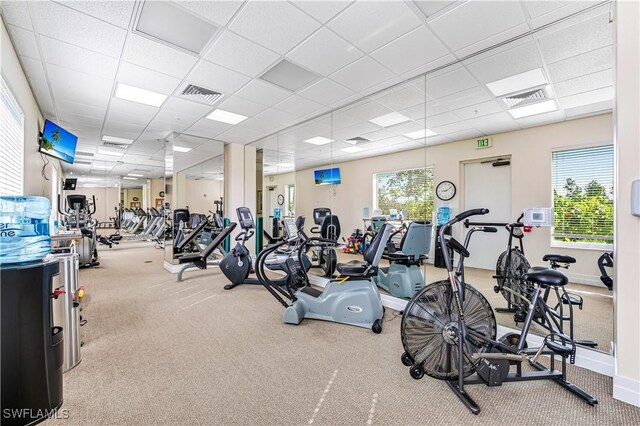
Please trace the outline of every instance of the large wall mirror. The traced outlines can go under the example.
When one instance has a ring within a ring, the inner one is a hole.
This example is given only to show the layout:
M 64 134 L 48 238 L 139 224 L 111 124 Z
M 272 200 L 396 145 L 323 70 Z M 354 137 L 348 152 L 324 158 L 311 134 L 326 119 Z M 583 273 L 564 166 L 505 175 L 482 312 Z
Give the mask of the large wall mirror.
M 175 266 L 179 263 L 177 259 L 183 252 L 177 250 L 174 241 L 180 232 L 186 236 L 190 231 L 190 224 L 197 223 L 191 220 L 192 216 L 208 221 L 211 225 L 211 229 L 217 229 L 216 217 L 224 218 L 223 208 L 224 198 L 224 142 L 187 135 L 173 135 L 166 140 L 165 163 L 164 194 L 163 200 L 171 225 L 171 237 L 165 244 L 165 261 Z M 207 244 L 193 244 L 193 250 L 203 249 Z M 198 154 L 191 156 L 188 152 L 197 147 Z M 208 158 L 203 161 L 202 152 L 206 152 Z
M 346 106 L 287 129 L 257 142 L 263 164 L 262 209 L 265 219 L 270 218 L 278 195 L 287 196 L 287 187 L 295 186 L 295 207 L 283 209 L 283 215 L 305 215 L 308 231 L 314 226 L 314 209 L 326 208 L 339 219 L 341 230 L 337 255 L 340 261 L 361 258 L 367 242 L 359 236 L 376 231 L 373 218 L 381 216 L 399 232 L 394 240 L 398 249 L 412 222 L 428 222 L 430 235 L 423 250 L 429 258 L 421 268 L 427 284 L 445 277 L 435 236 L 439 223 L 469 208 L 486 207 L 491 213 L 473 221 L 500 224 L 514 223 L 526 208 L 553 208 L 554 227 L 535 227 L 512 240 L 512 249 L 522 243 L 525 262 L 531 266 L 551 266 L 543 257 L 548 254 L 571 256 L 576 261 L 561 271 L 569 277 L 568 289 L 573 300 L 573 338 L 593 342 L 589 348 L 611 353 L 613 337 L 613 293 L 601 282 L 597 258 L 613 249 L 613 152 L 612 148 L 613 44 L 608 5 L 601 5 L 515 40 L 359 99 Z M 512 328 L 522 326 L 518 312 L 504 311 L 509 302 L 496 287 L 496 265 L 508 246 L 510 233 L 503 225 L 496 225 L 496 233 L 476 233 L 471 239 L 467 264 L 467 280 L 481 291 L 493 307 L 499 325 Z M 452 229 L 452 236 L 462 242 L 470 229 L 461 225 Z M 322 277 L 324 271 L 315 267 L 311 272 Z M 540 326 L 532 332 L 547 334 Z M 565 332 L 569 333 L 569 322 L 564 323 Z

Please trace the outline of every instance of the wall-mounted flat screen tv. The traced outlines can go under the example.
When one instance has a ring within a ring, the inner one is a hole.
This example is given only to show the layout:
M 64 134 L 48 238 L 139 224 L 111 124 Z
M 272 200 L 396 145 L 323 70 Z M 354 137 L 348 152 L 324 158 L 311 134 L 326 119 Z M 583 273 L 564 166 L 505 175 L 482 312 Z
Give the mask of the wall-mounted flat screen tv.
M 69 163 L 73 163 L 75 155 L 76 147 L 78 138 L 74 135 L 56 124 L 46 119 L 44 126 L 40 143 L 39 150 L 40 152 Z
M 332 169 L 315 170 L 314 173 L 315 185 L 332 185 L 341 183 L 340 170 L 339 168 L 330 168 Z

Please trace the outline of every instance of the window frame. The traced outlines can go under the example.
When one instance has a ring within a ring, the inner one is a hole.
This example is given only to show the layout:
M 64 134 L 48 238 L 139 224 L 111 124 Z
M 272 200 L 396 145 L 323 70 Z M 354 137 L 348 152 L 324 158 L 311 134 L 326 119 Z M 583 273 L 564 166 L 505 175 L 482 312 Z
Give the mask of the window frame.
M 397 173 L 405 171 L 427 169 L 431 169 L 432 179 L 431 178 L 433 209 L 431 213 L 431 218 L 427 217 L 415 220 L 433 220 L 433 216 L 435 212 L 436 208 L 435 191 L 435 167 L 432 163 L 428 165 L 396 169 L 395 170 L 379 171 L 372 173 L 372 189 L 373 187 L 372 193 L 373 203 L 372 201 L 373 210 L 379 209 L 378 202 L 378 180 L 377 176 L 380 174 L 388 174 Z M 413 220 L 415 219 L 404 219 L 407 220 Z
M 552 209 L 554 209 L 554 161 L 553 157 L 556 152 L 561 152 L 603 147 L 612 146 L 614 150 L 614 158 L 612 171 L 614 191 L 613 194 L 614 216 L 615 216 L 615 148 L 613 141 L 600 141 L 594 143 L 575 145 L 570 147 L 560 146 L 552 149 L 550 158 L 551 180 L 550 203 Z M 607 243 L 602 243 L 579 241 L 559 241 L 555 239 L 555 215 L 554 218 L 554 225 L 550 230 L 550 248 L 559 248 L 596 251 L 612 251 L 614 246 L 614 241 Z M 615 239 L 615 233 L 613 230 L 611 237 Z
M 14 104 L 21 116 L 21 124 L 19 138 L 15 147 L 18 151 L 16 156 L 20 164 L 14 169 L 19 171 L 20 175 L 17 180 L 19 183 L 19 188 L 15 188 L 16 193 L 2 193 L 1 195 L 24 195 L 25 181 L 24 183 L 25 175 L 24 167 L 25 161 L 24 162 L 25 146 L 25 116 L 24 111 L 17 99 L 9 83 L 3 74 L 0 72 L 0 90 L 5 91 L 2 87 L 6 88 L 6 91 L 9 97 L 8 101 Z M 0 176 L 0 180 L 3 181 L 3 187 L 5 180 L 5 175 Z M 3 173 L 10 169 L 3 168 Z

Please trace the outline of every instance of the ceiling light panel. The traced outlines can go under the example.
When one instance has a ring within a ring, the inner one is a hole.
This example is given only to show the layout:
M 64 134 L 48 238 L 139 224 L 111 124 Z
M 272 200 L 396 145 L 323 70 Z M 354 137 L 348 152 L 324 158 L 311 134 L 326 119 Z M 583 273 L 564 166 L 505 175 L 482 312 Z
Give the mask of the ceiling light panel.
M 304 141 L 304 142 L 320 146 L 320 145 L 324 145 L 333 142 L 334 140 L 318 136 L 305 140 Z
M 176 4 L 168 2 L 148 1 L 143 4 L 136 27 L 136 31 L 168 44 L 181 48 L 195 54 L 199 54 L 216 32 L 218 27 L 185 10 Z
M 126 176 L 137 177 L 143 177 L 143 175 L 141 174 L 130 173 Z
M 114 97 L 126 100 L 140 103 L 157 107 L 161 106 L 168 96 L 162 94 L 128 85 L 122 83 L 118 83 Z
M 501 96 L 507 94 L 528 90 L 543 85 L 547 84 L 547 80 L 541 68 L 532 70 L 486 84 L 487 88 L 496 96 Z
M 191 151 L 192 148 L 185 147 L 173 145 L 173 150 L 178 152 L 185 153 Z
M 432 131 L 432 130 L 427 129 L 423 129 L 421 130 L 420 130 L 404 134 L 404 136 L 408 137 L 412 139 L 419 139 L 433 136 L 437 135 L 437 133 Z
M 369 120 L 370 122 L 378 125 L 383 127 L 387 127 L 391 126 L 408 121 L 409 121 L 409 118 L 403 115 L 396 112 L 391 113 L 377 117 L 373 119 Z
M 540 114 L 558 110 L 555 100 L 549 100 L 547 101 L 541 102 L 533 104 L 518 108 L 510 109 L 509 112 L 516 119 L 539 114 Z
M 320 78 L 317 74 L 306 70 L 284 59 L 278 63 L 259 77 L 261 79 L 269 82 L 278 86 L 294 92 L 306 86 Z
M 137 178 L 136 177 L 132 177 L 126 176 L 121 179 L 130 180 L 137 180 Z
M 348 147 L 341 150 L 341 151 L 349 153 L 355 153 L 364 151 L 364 149 L 356 146 L 351 146 L 353 147 Z
M 99 154 L 104 155 L 113 156 L 117 156 L 119 157 L 123 155 L 123 153 L 121 152 L 117 152 L 101 149 L 99 149 L 98 152 Z
M 247 117 L 242 115 L 220 109 L 216 109 L 206 117 L 208 119 L 221 122 L 230 124 L 235 125 L 247 119 Z

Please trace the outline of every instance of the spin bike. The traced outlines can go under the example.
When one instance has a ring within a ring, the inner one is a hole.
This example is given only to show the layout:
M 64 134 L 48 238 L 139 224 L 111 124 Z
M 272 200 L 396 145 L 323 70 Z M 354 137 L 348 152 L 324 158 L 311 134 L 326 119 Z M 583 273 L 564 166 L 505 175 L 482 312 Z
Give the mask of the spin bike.
M 464 280 L 464 259 L 470 255 L 467 249 L 472 233 L 478 231 L 493 232 L 497 230 L 483 227 L 470 230 L 463 245 L 452 238 L 445 240 L 446 229 L 470 216 L 488 214 L 488 209 L 473 209 L 459 214 L 441 227 L 439 233 L 440 241 L 448 241 L 441 247 L 449 279 L 432 283 L 424 288 L 411 299 L 404 311 L 401 327 L 401 336 L 405 351 L 401 358 L 404 365 L 410 367 L 410 375 L 417 380 L 426 375 L 446 381 L 449 387 L 473 414 L 480 413 L 480 407 L 466 391 L 465 386 L 472 384 L 485 384 L 489 386 L 499 386 L 504 382 L 539 380 L 552 380 L 593 406 L 598 400 L 566 379 L 567 361 L 575 363 L 576 344 L 562 331 L 562 321 L 558 321 L 542 297 L 543 290 L 549 287 L 557 288 L 566 285 L 568 280 L 561 272 L 551 269 L 534 270 L 523 275 L 522 279 L 532 286 L 531 305 L 520 334 L 513 334 L 496 340 L 496 320 L 490 304 L 481 293 Z M 547 335 L 539 348 L 528 348 L 527 337 L 536 311 L 540 312 L 549 328 L 555 330 Z M 459 255 L 458 265 L 455 269 L 448 247 Z M 549 368 L 537 360 L 542 355 L 549 355 Z M 535 371 L 525 371 L 523 364 L 530 366 Z

